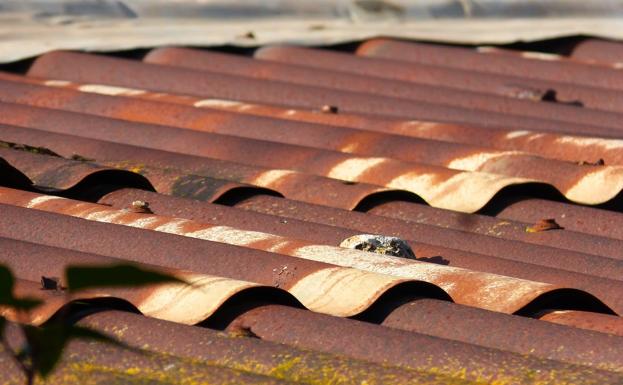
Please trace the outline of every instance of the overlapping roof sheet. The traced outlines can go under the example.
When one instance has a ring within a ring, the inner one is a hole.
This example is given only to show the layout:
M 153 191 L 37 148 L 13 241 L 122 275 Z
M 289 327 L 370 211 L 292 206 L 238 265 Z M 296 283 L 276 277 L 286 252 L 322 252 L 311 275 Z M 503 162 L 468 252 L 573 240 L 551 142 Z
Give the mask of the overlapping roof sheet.
M 591 44 L 619 45 L 587 40 L 570 58 L 487 47 L 476 49 L 379 39 L 362 43 L 355 52 L 287 46 L 262 47 L 250 55 L 186 48 L 157 48 L 137 59 L 75 52 L 51 52 L 36 58 L 25 73 L 0 72 L 0 261 L 15 272 L 18 292 L 43 299 L 46 304 L 26 317 L 2 310 L 12 321 L 43 325 L 63 310 L 86 316 L 80 320 L 143 350 L 143 354 L 85 342 L 72 342 L 51 382 L 74 383 L 86 372 L 95 381 L 177 383 L 187 381 L 206 383 L 404 384 L 413 383 L 613 384 L 623 382 L 623 234 L 619 227 L 623 170 L 619 73 L 612 58 L 591 54 Z M 40 277 L 62 276 L 65 267 L 78 264 L 105 265 L 130 262 L 181 277 L 193 285 L 167 284 L 139 289 L 96 289 L 70 296 L 59 290 L 41 290 Z M 399 237 L 411 247 L 414 255 L 390 254 L 344 241 L 360 235 Z M 0 359 L 5 383 L 19 383 L 17 372 L 4 352 Z

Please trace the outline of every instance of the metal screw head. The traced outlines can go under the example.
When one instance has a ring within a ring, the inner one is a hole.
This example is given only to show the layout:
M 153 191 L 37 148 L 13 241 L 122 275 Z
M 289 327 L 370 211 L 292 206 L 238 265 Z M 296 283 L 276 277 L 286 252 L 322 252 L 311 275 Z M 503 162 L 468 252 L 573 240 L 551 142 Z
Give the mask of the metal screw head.
M 153 213 L 149 206 L 149 203 L 144 201 L 138 200 L 137 201 L 133 201 L 130 208 L 133 212 L 140 213 Z

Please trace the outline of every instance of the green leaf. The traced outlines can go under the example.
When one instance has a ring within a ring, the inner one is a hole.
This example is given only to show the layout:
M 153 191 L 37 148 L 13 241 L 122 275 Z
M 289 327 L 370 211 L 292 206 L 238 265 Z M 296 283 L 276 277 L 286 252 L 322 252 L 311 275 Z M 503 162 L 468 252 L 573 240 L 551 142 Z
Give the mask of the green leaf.
M 43 301 L 33 298 L 26 297 L 24 298 L 13 298 L 5 303 L 5 305 L 9 306 L 16 310 L 23 310 L 28 311 L 40 305 Z
M 4 265 L 0 265 L 0 304 L 6 304 L 13 299 L 13 295 L 14 279 L 12 274 L 10 270 Z
M 47 376 L 52 370 L 56 364 L 60 359 L 66 340 L 63 332 L 55 327 L 50 327 L 45 329 L 29 325 L 23 325 L 22 328 L 26 338 L 27 346 L 22 350 L 21 354 L 23 360 L 29 358 L 34 371 L 38 373 L 43 377 Z
M 186 283 L 186 282 L 174 276 L 156 271 L 145 269 L 133 265 L 119 264 L 121 265 L 93 266 L 69 266 L 66 270 L 66 282 L 67 290 L 71 292 L 92 288 L 111 287 L 138 287 L 162 283 Z
M 18 310 L 25 310 L 27 311 L 41 304 L 40 300 L 32 298 L 24 298 L 18 299 L 13 296 L 13 292 L 15 281 L 12 272 L 5 266 L 0 264 L 0 304 Z
M 101 332 L 86 327 L 71 325 L 67 325 L 59 322 L 54 324 L 39 328 L 31 326 L 27 327 L 26 335 L 32 356 L 31 357 L 34 369 L 41 377 L 45 378 L 51 373 L 61 358 L 65 346 L 73 339 L 78 339 L 93 340 L 111 344 L 128 349 L 134 349 Z
M 6 319 L 4 317 L 0 316 L 0 340 L 2 339 L 4 335 L 4 331 L 6 324 Z

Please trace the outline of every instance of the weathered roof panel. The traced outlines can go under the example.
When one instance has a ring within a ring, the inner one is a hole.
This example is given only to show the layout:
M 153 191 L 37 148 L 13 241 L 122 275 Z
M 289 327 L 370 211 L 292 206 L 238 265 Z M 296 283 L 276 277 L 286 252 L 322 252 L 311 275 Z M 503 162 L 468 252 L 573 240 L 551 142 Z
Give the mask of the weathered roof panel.
M 494 47 L 467 48 L 377 39 L 353 48 L 264 47 L 252 52 L 160 47 L 144 55 L 117 56 L 55 51 L 38 57 L 25 74 L 0 72 L 0 260 L 16 274 L 16 293 L 44 299 L 44 305 L 25 318 L 3 307 L 0 312 L 13 320 L 42 326 L 69 312 L 77 322 L 111 333 L 143 353 L 83 342 L 71 343 L 52 381 L 68 385 L 90 372 L 94 382 L 174 383 L 188 381 L 228 383 L 406 384 L 417 378 L 418 383 L 613 384 L 622 382 L 623 294 L 623 235 L 618 229 L 623 181 L 620 122 L 622 107 L 612 58 L 582 53 L 582 44 L 573 58 L 535 52 L 556 44 L 521 46 L 533 52 Z M 62 276 L 66 265 L 116 263 L 134 263 L 190 280 L 194 285 L 163 284 L 141 289 L 103 288 L 70 295 L 62 288 L 41 287 L 40 278 Z M 0 365 L 15 374 L 1 354 Z

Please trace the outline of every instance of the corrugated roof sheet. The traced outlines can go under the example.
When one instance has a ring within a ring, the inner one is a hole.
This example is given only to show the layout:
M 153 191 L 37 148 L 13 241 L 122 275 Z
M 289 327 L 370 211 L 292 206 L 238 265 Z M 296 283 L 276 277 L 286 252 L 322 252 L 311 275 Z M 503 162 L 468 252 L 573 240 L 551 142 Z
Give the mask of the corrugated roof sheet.
M 208 383 L 404 384 L 411 383 L 613 384 L 623 382 L 623 281 L 620 199 L 623 183 L 618 76 L 612 60 L 585 52 L 569 58 L 489 48 L 471 49 L 379 39 L 363 43 L 355 53 L 287 46 L 263 47 L 250 56 L 186 48 L 157 48 L 140 60 L 72 52 L 51 52 L 38 57 L 25 74 L 0 72 L 0 261 L 16 273 L 18 292 L 46 300 L 28 319 L 2 310 L 11 320 L 43 325 L 61 310 L 86 315 L 80 322 L 111 333 L 148 355 L 84 342 L 72 343 L 51 382 L 72 383 L 90 372 L 94 381 L 177 383 L 190 380 Z M 185 278 L 194 285 L 167 284 L 141 289 L 98 289 L 71 296 L 41 289 L 40 277 L 59 276 L 71 264 L 111 264 L 129 261 Z M 385 254 L 364 246 L 349 248 L 346 240 L 363 233 L 399 237 L 411 246 L 416 258 Z M 0 360 L 8 383 L 14 383 L 16 370 L 5 355 Z

